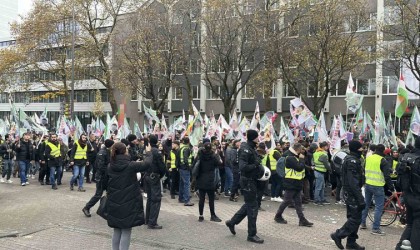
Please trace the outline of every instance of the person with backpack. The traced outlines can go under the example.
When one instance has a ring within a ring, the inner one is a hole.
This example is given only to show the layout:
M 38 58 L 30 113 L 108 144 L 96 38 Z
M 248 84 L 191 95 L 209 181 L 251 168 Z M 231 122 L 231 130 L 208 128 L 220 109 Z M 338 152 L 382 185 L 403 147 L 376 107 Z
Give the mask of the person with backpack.
M 415 138 L 415 148 L 409 153 L 404 154 L 397 166 L 398 180 L 398 186 L 402 189 L 406 210 L 407 221 L 405 229 L 401 236 L 400 240 L 396 246 L 395 250 L 405 249 L 409 248 L 403 248 L 404 243 L 410 242 L 411 246 L 411 249 L 416 250 L 420 249 L 420 137 Z
M 364 198 L 361 191 L 364 182 L 363 179 L 363 169 L 361 161 L 361 158 L 363 150 L 363 145 L 358 141 L 351 141 L 349 144 L 350 154 L 346 155 L 341 165 L 342 181 L 344 196 L 346 198 L 347 220 L 345 224 L 341 228 L 336 230 L 336 232 L 330 235 L 336 246 L 340 249 L 345 249 L 341 242 L 343 238 L 347 238 L 346 249 L 352 249 L 363 250 L 365 248 L 357 244 L 356 241 L 358 237 L 358 231 L 362 218 L 362 212 L 366 205 Z
M 284 197 L 284 201 L 280 205 L 275 216 L 274 220 L 278 223 L 283 224 L 287 224 L 287 222 L 282 216 L 285 209 L 294 202 L 295 209 L 297 214 L 299 218 L 299 226 L 310 227 L 314 225 L 306 219 L 303 213 L 302 204 L 302 199 L 301 194 L 303 187 L 303 181 L 305 173 L 305 165 L 304 160 L 305 156 L 302 154 L 303 146 L 299 143 L 295 143 L 283 154 L 285 166 L 284 167 L 285 171 L 284 186 L 285 190 Z

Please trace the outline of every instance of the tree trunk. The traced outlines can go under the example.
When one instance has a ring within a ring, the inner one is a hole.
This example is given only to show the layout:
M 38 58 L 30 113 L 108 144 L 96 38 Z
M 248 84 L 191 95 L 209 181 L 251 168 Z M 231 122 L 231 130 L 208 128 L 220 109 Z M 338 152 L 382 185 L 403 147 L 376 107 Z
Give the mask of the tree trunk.
M 106 90 L 108 90 L 107 94 L 108 98 L 108 102 L 110 103 L 112 115 L 116 115 L 118 111 L 118 107 L 115 99 L 114 90 L 113 88 L 109 88 Z
M 227 122 L 229 123 L 230 121 L 231 105 L 232 101 L 231 99 L 227 99 L 223 101 L 224 107 L 224 116 Z

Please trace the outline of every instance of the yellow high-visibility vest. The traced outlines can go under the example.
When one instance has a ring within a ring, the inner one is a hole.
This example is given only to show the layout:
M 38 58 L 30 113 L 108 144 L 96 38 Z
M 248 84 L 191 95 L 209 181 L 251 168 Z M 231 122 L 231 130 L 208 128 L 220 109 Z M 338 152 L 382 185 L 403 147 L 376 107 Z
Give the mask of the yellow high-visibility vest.
M 171 169 L 175 169 L 176 167 L 176 155 L 172 150 L 170 153 L 170 167 Z
M 313 156 L 315 166 L 315 170 L 323 173 L 327 172 L 327 170 L 322 162 L 319 161 L 319 158 L 323 155 L 327 155 L 325 151 L 318 151 L 314 153 Z
M 380 165 L 383 158 L 382 156 L 375 154 L 374 154 L 366 158 L 365 172 L 366 184 L 368 184 L 372 186 L 376 186 L 380 187 L 385 185 L 385 182 L 383 174 L 380 168 Z
M 277 164 L 277 160 L 274 157 L 275 152 L 278 152 L 278 150 L 274 149 L 270 151 L 268 156 L 269 158 L 270 164 L 270 168 L 272 171 L 276 171 Z
M 394 173 L 396 169 L 398 162 L 399 161 L 393 160 L 392 171 L 392 173 L 390 175 L 392 179 L 395 179 L 399 176 L 395 173 Z
M 305 170 L 299 171 L 297 171 L 293 169 L 289 168 L 286 165 L 285 168 L 285 178 L 288 179 L 302 180 L 305 176 Z M 295 157 L 297 160 L 299 159 Z
M 51 149 L 51 153 L 49 154 L 56 158 L 57 157 L 61 156 L 61 152 L 60 149 L 61 145 L 59 144 L 58 143 L 58 147 L 54 144 L 50 142 L 47 142 L 46 145 L 48 145 Z
M 87 150 L 88 146 L 86 144 L 85 148 L 82 148 L 78 142 L 77 140 L 75 143 L 77 146 L 76 153 L 75 151 L 74 159 L 78 160 L 81 159 L 87 159 Z
M 181 146 L 180 155 L 180 159 L 182 164 L 185 164 L 184 159 L 184 150 L 188 148 L 189 150 L 189 146 L 184 144 Z M 191 167 L 193 160 L 193 156 L 191 152 L 190 153 L 190 154 L 188 158 L 188 165 Z

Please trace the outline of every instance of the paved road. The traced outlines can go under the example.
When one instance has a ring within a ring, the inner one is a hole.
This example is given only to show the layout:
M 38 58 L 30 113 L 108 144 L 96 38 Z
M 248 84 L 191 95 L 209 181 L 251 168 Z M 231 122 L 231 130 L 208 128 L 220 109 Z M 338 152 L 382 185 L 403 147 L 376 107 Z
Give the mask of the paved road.
M 264 212 L 260 212 L 257 221 L 258 233 L 266 242 L 262 245 L 253 244 L 246 241 L 246 220 L 237 227 L 237 236 L 231 235 L 224 223 L 209 222 L 209 212 L 207 203 L 204 214 L 206 220 L 202 223 L 198 222 L 198 207 L 185 207 L 176 200 L 171 200 L 168 195 L 164 195 L 159 222 L 165 229 L 156 231 L 147 229 L 143 226 L 135 228 L 132 234 L 131 249 L 289 249 L 336 249 L 334 244 L 329 238 L 329 234 L 344 223 L 345 215 L 345 207 L 337 205 L 318 207 L 310 204 L 305 206 L 305 216 L 316 225 L 311 228 L 298 227 L 298 219 L 293 209 L 286 210 L 284 217 L 290 223 L 286 225 L 276 224 L 273 220 L 274 214 L 280 203 L 268 201 L 263 201 Z M 14 184 L 0 184 L 0 249 L 110 249 L 112 232 L 103 219 L 95 214 L 96 206 L 92 210 L 93 217 L 87 219 L 80 210 L 94 193 L 95 188 L 94 184 L 86 184 L 87 193 L 70 191 L 67 185 L 70 178 L 70 173 L 65 173 L 63 186 L 55 191 L 46 186 L 41 186 L 34 180 L 30 180 L 31 184 L 25 187 L 20 187 L 18 178 L 14 178 Z M 359 243 L 370 249 L 393 249 L 402 231 L 402 226 L 397 224 L 382 229 L 388 234 L 384 236 L 374 236 L 367 230 L 361 232 Z M 233 203 L 222 197 L 216 203 L 216 213 L 224 221 L 230 218 L 242 204 L 242 202 Z M 193 202 L 198 203 L 198 198 L 194 197 Z

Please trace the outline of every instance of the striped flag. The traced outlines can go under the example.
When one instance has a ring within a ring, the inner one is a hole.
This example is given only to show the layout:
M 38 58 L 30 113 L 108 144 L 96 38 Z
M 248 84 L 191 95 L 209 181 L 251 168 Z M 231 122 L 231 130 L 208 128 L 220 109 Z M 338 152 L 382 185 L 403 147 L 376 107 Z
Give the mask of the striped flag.
M 404 79 L 402 74 L 401 74 L 398 87 L 396 104 L 395 113 L 396 117 L 401 118 L 404 114 L 408 105 L 408 92 L 406 88 Z

